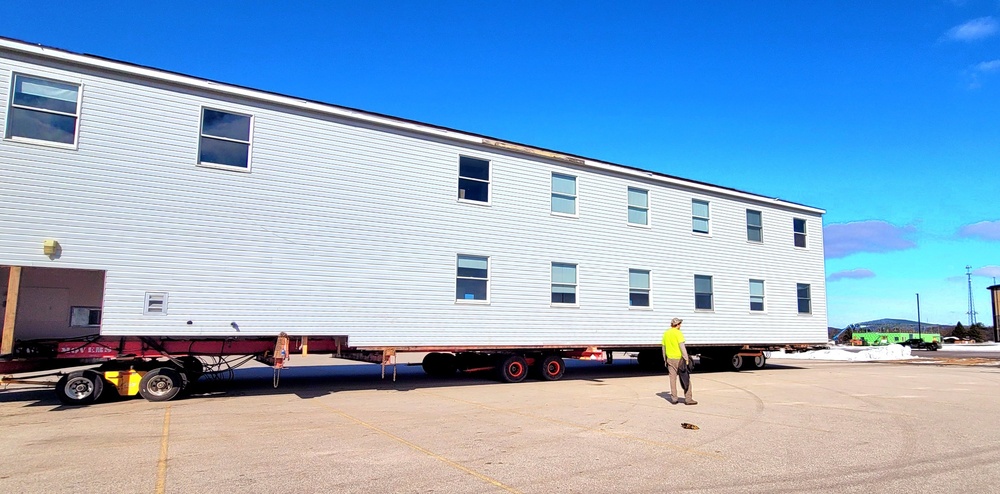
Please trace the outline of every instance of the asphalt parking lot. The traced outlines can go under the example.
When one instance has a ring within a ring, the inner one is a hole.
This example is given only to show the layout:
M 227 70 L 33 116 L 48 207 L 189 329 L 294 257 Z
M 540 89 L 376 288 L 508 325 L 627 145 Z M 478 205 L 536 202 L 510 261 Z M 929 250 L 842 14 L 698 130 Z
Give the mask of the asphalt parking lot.
M 672 405 L 665 400 L 666 375 L 644 373 L 621 359 L 612 366 L 588 363 L 571 364 L 563 381 L 502 384 L 476 377 L 430 378 L 417 367 L 400 367 L 397 380 L 381 379 L 379 367 L 312 356 L 292 362 L 275 390 L 269 368 L 245 369 L 233 382 L 205 386 L 197 395 L 163 404 L 131 399 L 77 408 L 60 406 L 51 390 L 15 386 L 0 393 L 0 492 L 178 492 L 352 492 L 533 493 L 556 492 L 995 492 L 1000 479 L 1000 428 L 995 424 L 1000 398 L 1000 367 L 896 363 L 772 361 L 765 370 L 745 372 L 696 372 L 692 377 L 699 406 Z M 695 424 L 698 430 L 682 428 L 681 423 Z

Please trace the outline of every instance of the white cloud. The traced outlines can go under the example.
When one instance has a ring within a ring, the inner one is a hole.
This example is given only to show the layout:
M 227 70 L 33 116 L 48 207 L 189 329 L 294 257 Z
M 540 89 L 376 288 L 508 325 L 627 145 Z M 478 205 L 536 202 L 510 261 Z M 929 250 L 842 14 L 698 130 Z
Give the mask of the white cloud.
M 1000 58 L 995 60 L 981 62 L 973 67 L 975 71 L 984 72 L 995 72 L 1000 71 Z
M 985 266 L 971 271 L 971 274 L 975 276 L 990 277 L 1000 277 L 1000 266 L 991 265 L 989 266 Z
M 1000 30 L 1000 24 L 991 16 L 974 19 L 954 27 L 944 34 L 944 38 L 958 41 L 974 41 L 992 36 Z

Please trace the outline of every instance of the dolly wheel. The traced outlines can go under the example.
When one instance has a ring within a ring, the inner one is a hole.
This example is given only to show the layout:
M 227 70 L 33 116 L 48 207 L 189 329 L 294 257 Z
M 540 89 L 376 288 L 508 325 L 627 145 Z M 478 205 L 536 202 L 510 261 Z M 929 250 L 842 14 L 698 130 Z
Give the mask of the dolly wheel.
M 742 356 L 738 353 L 734 353 L 731 358 L 730 363 L 730 370 L 735 371 L 740 371 L 744 364 L 744 360 Z
M 538 375 L 544 380 L 553 381 L 561 379 L 563 377 L 565 370 L 565 365 L 563 359 L 558 355 L 548 355 L 538 364 L 539 370 Z
M 514 383 L 523 381 L 526 377 L 528 373 L 528 367 L 526 359 L 520 355 L 506 355 L 501 357 L 502 361 L 499 369 L 499 379 L 504 382 Z
M 82 371 L 76 371 L 62 377 L 58 382 L 56 388 L 56 393 L 59 400 L 66 405 L 87 405 L 96 402 L 103 390 L 104 380 L 101 374 L 92 370 L 86 370 Z
M 763 369 L 766 364 L 766 358 L 762 353 L 761 355 L 755 356 L 752 362 L 755 369 Z
M 175 369 L 167 367 L 160 367 L 147 372 L 140 381 L 139 392 L 142 397 L 149 401 L 157 402 L 170 400 L 174 398 L 180 393 L 184 386 L 185 380 L 183 374 Z

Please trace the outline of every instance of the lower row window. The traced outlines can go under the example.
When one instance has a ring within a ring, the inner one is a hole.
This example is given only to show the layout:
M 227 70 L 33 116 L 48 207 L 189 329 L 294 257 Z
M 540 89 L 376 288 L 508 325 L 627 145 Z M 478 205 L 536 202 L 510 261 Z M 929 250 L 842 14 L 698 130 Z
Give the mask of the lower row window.
M 573 264 L 559 263 L 552 263 L 551 268 L 551 302 L 554 304 L 577 304 L 577 265 Z
M 457 261 L 456 300 L 461 301 L 488 301 L 489 277 L 489 257 L 459 255 Z
M 456 301 L 489 302 L 490 258 L 486 256 L 458 255 L 456 267 Z M 556 305 L 578 305 L 578 264 L 552 262 L 551 267 L 551 304 Z M 651 307 L 651 274 L 650 270 L 629 269 L 629 307 Z M 706 275 L 694 275 L 695 310 L 714 310 L 714 298 L 713 277 Z M 761 312 L 765 310 L 765 299 L 764 280 L 750 279 L 749 284 L 749 296 L 750 312 Z M 811 314 L 811 289 L 809 284 L 796 284 L 798 313 Z M 166 294 L 147 294 L 147 313 L 156 312 L 165 312 Z

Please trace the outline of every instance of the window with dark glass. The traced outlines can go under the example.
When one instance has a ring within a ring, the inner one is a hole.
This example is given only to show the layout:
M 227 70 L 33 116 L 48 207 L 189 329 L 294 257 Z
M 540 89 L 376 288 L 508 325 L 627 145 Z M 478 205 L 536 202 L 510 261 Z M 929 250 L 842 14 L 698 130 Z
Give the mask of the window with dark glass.
M 650 307 L 650 271 L 646 270 L 629 269 L 629 302 L 631 307 Z
M 793 218 L 794 240 L 794 245 L 797 247 L 806 247 L 806 221 L 807 220 L 803 219 Z
M 711 276 L 699 275 L 695 275 L 694 279 L 695 287 L 695 308 L 701 310 L 713 310 L 713 285 Z
M 245 169 L 249 169 L 250 159 L 251 116 L 205 108 L 202 112 L 202 117 L 199 147 L 199 164 L 222 165 Z
M 809 284 L 797 284 L 798 313 L 806 314 L 811 313 L 811 289 Z
M 14 73 L 7 120 L 6 137 L 13 139 L 20 138 L 71 145 L 75 144 L 79 112 L 79 97 L 80 85 L 61 82 Z
M 460 162 L 458 192 L 458 198 L 462 200 L 487 203 L 489 202 L 490 182 L 490 161 L 464 156 L 460 156 Z
M 760 211 L 750 210 L 746 210 L 747 228 L 747 240 L 751 242 L 762 242 L 762 214 Z

